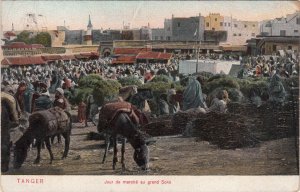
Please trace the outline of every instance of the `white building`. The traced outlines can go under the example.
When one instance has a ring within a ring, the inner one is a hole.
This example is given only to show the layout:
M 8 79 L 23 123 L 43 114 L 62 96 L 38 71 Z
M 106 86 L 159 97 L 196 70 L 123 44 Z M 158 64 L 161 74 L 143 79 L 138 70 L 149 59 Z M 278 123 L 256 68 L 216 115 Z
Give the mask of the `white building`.
M 300 11 L 298 11 L 292 14 L 288 14 L 286 17 L 276 18 L 272 20 L 266 20 L 261 22 L 260 25 L 260 34 L 263 36 L 300 36 Z
M 172 40 L 172 19 L 165 19 L 164 22 L 165 40 L 169 40 L 168 41 Z M 173 15 L 172 16 L 173 18 Z
M 165 33 L 165 29 L 163 28 L 155 28 L 153 29 L 152 30 L 152 40 L 166 40 Z
M 242 21 L 235 19 L 234 19 L 231 17 L 224 16 L 223 26 L 222 30 L 227 31 L 227 41 L 222 43 L 223 44 L 236 45 L 245 45 L 247 40 L 252 38 L 259 34 L 259 23 L 256 21 Z

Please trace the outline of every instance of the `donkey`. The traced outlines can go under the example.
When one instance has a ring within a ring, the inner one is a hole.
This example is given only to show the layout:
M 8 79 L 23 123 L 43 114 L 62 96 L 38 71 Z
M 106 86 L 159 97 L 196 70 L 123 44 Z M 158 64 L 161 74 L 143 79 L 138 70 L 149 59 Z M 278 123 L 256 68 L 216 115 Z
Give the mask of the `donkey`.
M 109 103 L 103 106 L 99 114 L 99 122 L 97 128 L 99 132 L 104 132 L 106 135 L 106 145 L 105 152 L 103 158 L 102 163 L 104 163 L 106 158 L 107 152 L 109 148 L 110 142 L 110 138 L 114 139 L 113 140 L 114 155 L 113 160 L 113 170 L 115 170 L 116 162 L 118 161 L 117 154 L 117 136 L 120 135 L 123 137 L 122 142 L 122 148 L 121 150 L 122 154 L 121 158 L 122 170 L 123 172 L 125 169 L 125 164 L 124 159 L 126 138 L 135 150 L 133 157 L 138 166 L 142 168 L 142 170 L 147 170 L 149 167 L 149 150 L 146 144 L 146 139 L 143 135 L 137 128 L 137 121 L 133 119 L 132 115 L 135 115 L 133 110 L 134 108 L 130 103 L 124 102 L 116 102 L 114 103 Z
M 72 119 L 70 114 L 59 107 L 55 107 L 50 109 L 41 111 L 34 112 L 29 118 L 29 128 L 25 132 L 23 136 L 17 141 L 14 150 L 14 168 L 19 169 L 24 162 L 27 156 L 27 151 L 35 138 L 37 142 L 37 157 L 34 162 L 37 165 L 40 161 L 40 157 L 41 145 L 44 141 L 49 152 L 50 158 L 50 165 L 54 157 L 51 149 L 50 140 L 51 136 L 58 134 L 62 134 L 65 140 L 65 147 L 62 159 L 66 158 L 69 150 L 71 130 L 72 128 Z

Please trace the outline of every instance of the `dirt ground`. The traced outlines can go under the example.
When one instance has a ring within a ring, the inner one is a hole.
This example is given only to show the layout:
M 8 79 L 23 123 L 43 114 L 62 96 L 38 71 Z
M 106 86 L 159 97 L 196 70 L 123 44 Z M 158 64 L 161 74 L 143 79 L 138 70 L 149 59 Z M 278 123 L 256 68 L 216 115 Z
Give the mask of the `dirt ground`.
M 126 146 L 126 171 L 122 172 L 120 163 L 117 164 L 116 170 L 112 170 L 112 160 L 113 156 L 112 151 L 108 153 L 106 164 L 101 164 L 104 151 L 104 141 L 87 140 L 87 133 L 91 131 L 97 132 L 95 126 L 84 127 L 84 124 L 74 122 L 73 127 L 69 155 L 66 160 L 61 160 L 64 144 L 59 144 L 55 143 L 52 147 L 54 154 L 54 160 L 52 164 L 49 164 L 49 155 L 47 150 L 43 149 L 41 153 L 41 164 L 32 164 L 36 156 L 36 149 L 30 149 L 26 160 L 22 167 L 18 170 L 11 169 L 5 174 L 12 175 L 298 175 L 294 138 L 287 138 L 265 142 L 254 148 L 247 148 L 232 150 L 220 150 L 215 146 L 203 141 L 197 142 L 195 138 L 185 138 L 181 136 L 175 136 L 155 137 L 156 142 L 149 146 L 150 150 L 150 170 L 146 172 L 140 170 L 133 160 L 133 150 L 129 143 Z

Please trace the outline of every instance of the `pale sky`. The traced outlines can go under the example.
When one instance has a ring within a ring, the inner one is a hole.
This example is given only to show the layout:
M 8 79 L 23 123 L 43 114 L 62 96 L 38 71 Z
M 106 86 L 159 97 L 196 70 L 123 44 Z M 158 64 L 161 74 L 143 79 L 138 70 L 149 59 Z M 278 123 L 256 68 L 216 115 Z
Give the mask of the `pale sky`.
M 259 21 L 267 19 L 271 19 L 293 13 L 300 9 L 300 2 L 284 1 L 22 1 L 2 1 L 2 23 L 4 31 L 11 30 L 12 23 L 14 23 L 15 30 L 23 30 L 26 23 L 26 14 L 31 13 L 36 13 L 39 28 L 46 27 L 50 30 L 55 29 L 58 25 L 63 26 L 65 19 L 66 25 L 73 29 L 86 29 L 88 22 L 88 15 L 91 15 L 92 24 L 94 29 L 109 29 L 122 29 L 123 22 L 130 23 L 132 28 L 137 28 L 141 26 L 145 26 L 149 23 L 151 28 L 163 27 L 164 19 L 172 17 L 172 13 L 176 17 L 187 17 L 201 15 L 206 16 L 210 13 L 219 13 L 224 16 L 230 16 L 240 20 L 255 21 Z

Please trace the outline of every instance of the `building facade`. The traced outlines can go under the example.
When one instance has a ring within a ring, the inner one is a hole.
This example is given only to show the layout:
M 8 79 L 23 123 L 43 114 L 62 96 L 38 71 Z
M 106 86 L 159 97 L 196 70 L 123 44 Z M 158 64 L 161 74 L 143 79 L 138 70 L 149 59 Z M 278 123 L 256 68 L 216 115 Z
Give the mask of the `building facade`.
M 177 18 L 172 16 L 171 27 L 171 32 L 172 36 L 171 36 L 170 40 L 175 41 L 196 41 L 203 40 L 204 38 L 204 17 L 199 14 L 200 15 L 196 17 L 182 18 Z
M 235 19 L 231 17 L 225 16 L 223 16 L 218 13 L 210 13 L 209 15 L 205 17 L 205 30 L 208 31 L 222 31 L 224 32 L 219 34 L 227 34 L 226 38 L 223 37 L 219 39 L 221 44 L 233 45 L 245 45 L 247 40 L 252 38 L 259 34 L 259 23 L 255 21 L 243 21 Z M 214 36 L 218 37 L 220 36 L 216 36 L 218 33 L 209 32 L 211 33 L 205 33 L 211 36 L 213 36 L 210 34 L 214 34 Z M 206 40 L 210 39 L 210 37 L 205 37 Z
M 265 20 L 260 23 L 260 28 L 259 28 L 261 37 L 262 36 L 300 36 L 300 11 L 298 11 L 292 14 L 288 14 L 286 17 L 276 18 L 272 20 Z
M 157 40 L 166 40 L 165 29 L 163 28 L 156 28 L 152 29 L 152 40 L 156 41 Z
M 222 16 L 218 13 L 210 13 L 209 15 L 205 17 L 205 30 L 220 31 L 224 30 L 223 29 L 223 27 L 224 17 Z
M 245 45 L 247 40 L 248 40 L 255 37 L 259 34 L 259 23 L 256 21 L 242 21 L 235 19 L 230 18 L 232 17 L 224 17 L 224 24 L 223 28 L 226 32 L 227 30 L 227 40 L 225 43 L 225 44 L 236 45 Z M 226 23 L 226 27 L 225 25 Z

